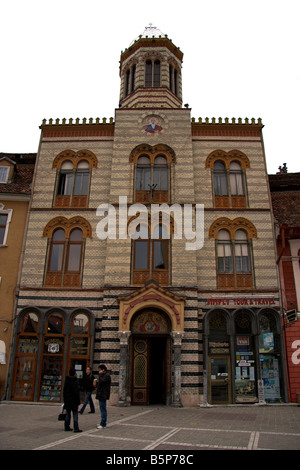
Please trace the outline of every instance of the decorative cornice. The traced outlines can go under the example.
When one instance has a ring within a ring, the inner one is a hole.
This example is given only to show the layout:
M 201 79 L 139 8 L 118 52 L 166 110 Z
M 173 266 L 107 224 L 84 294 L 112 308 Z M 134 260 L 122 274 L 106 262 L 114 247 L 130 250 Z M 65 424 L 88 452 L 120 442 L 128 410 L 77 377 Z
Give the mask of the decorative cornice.
M 165 37 L 157 38 L 143 38 L 141 37 L 137 40 L 128 48 L 121 52 L 120 63 L 120 69 L 123 62 L 132 54 L 137 50 L 143 47 L 151 48 L 164 47 L 168 48 L 172 54 L 173 54 L 182 62 L 183 58 L 183 54 L 181 50 L 173 44 L 171 40 L 165 34 Z
M 99 118 L 94 119 L 92 118 L 89 119 L 83 118 L 81 122 L 79 118 L 74 119 L 70 118 L 69 120 L 65 119 L 49 119 L 48 122 L 44 119 L 40 128 L 42 131 L 43 138 L 60 137 L 74 137 L 97 136 L 114 136 L 114 119 L 112 118 L 103 118 L 101 123 Z
M 254 137 L 260 137 L 262 128 L 264 127 L 260 118 L 258 118 L 256 122 L 255 118 L 250 119 L 246 118 L 244 120 L 241 118 L 232 118 L 230 123 L 229 118 L 223 118 L 217 118 L 219 119 L 213 118 L 212 119 L 206 118 L 203 121 L 200 117 L 197 123 L 194 117 L 191 121 L 192 127 L 192 136 L 231 136 Z

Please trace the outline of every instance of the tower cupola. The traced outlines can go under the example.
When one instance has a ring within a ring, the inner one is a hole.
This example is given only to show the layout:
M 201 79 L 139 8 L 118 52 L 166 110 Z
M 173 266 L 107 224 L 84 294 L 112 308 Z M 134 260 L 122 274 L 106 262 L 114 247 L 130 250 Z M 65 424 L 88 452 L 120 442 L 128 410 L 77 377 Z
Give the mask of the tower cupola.
M 174 45 L 170 39 L 157 28 L 150 24 L 138 38 L 134 40 L 126 50 L 121 52 L 120 65 L 120 76 L 121 80 L 120 93 L 120 107 L 137 108 L 152 107 L 178 108 L 182 106 L 182 90 L 181 71 L 183 55 L 179 48 Z

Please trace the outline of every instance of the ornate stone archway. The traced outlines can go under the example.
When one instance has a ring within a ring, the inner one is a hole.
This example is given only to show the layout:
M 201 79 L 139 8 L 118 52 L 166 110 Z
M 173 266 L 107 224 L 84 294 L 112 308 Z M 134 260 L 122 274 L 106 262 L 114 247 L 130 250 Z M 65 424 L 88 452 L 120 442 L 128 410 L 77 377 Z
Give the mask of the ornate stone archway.
M 125 407 L 126 403 L 128 380 L 128 363 L 129 359 L 128 350 L 128 344 L 131 333 L 131 320 L 136 313 L 147 308 L 155 308 L 160 310 L 166 314 L 170 320 L 171 330 L 170 334 L 173 341 L 173 352 L 174 356 L 173 365 L 173 374 L 174 378 L 173 393 L 173 406 L 181 406 L 181 342 L 184 332 L 184 309 L 185 297 L 178 296 L 162 288 L 155 281 L 151 281 L 142 288 L 126 296 L 117 298 L 120 306 L 119 317 L 120 358 L 119 387 L 119 405 Z

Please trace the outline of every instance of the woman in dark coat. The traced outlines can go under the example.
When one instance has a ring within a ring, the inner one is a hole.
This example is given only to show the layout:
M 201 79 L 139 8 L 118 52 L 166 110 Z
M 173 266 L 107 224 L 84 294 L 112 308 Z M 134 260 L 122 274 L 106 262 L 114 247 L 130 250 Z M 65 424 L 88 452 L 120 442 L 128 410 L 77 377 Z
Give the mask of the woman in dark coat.
M 78 422 L 78 407 L 80 403 L 80 395 L 78 383 L 75 371 L 74 369 L 70 369 L 69 376 L 66 377 L 63 391 L 64 407 L 66 410 L 65 427 L 65 431 L 71 431 L 70 425 L 71 415 L 71 410 L 73 413 L 74 432 L 83 432 L 79 429 Z

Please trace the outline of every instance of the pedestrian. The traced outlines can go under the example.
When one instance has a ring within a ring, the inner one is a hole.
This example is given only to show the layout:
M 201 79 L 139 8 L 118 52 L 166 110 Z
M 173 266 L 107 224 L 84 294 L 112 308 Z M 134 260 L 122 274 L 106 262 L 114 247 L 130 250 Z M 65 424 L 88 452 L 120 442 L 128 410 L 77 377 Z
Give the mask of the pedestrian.
M 95 377 L 92 373 L 91 368 L 87 365 L 86 372 L 86 373 L 83 380 L 83 390 L 84 390 L 86 394 L 85 396 L 85 400 L 79 412 L 81 414 L 83 414 L 84 410 L 89 402 L 90 408 L 89 414 L 90 413 L 95 413 L 95 409 L 92 397 L 92 393 L 94 389 L 94 385 L 93 385 Z
M 101 420 L 100 425 L 97 426 L 97 429 L 101 429 L 106 427 L 107 421 L 107 401 L 110 397 L 111 378 L 109 373 L 107 372 L 107 368 L 104 364 L 100 364 L 99 369 L 99 374 L 98 379 L 95 379 L 96 387 L 96 397 L 99 401 L 99 404 L 101 416 Z
M 66 377 L 63 391 L 64 407 L 66 410 L 65 426 L 64 429 L 66 431 L 72 431 L 72 428 L 70 428 L 71 414 L 72 410 L 73 416 L 74 432 L 83 432 L 79 429 L 78 420 L 78 407 L 80 403 L 80 395 L 78 383 L 76 374 L 75 369 L 71 368 L 69 371 L 69 376 Z

